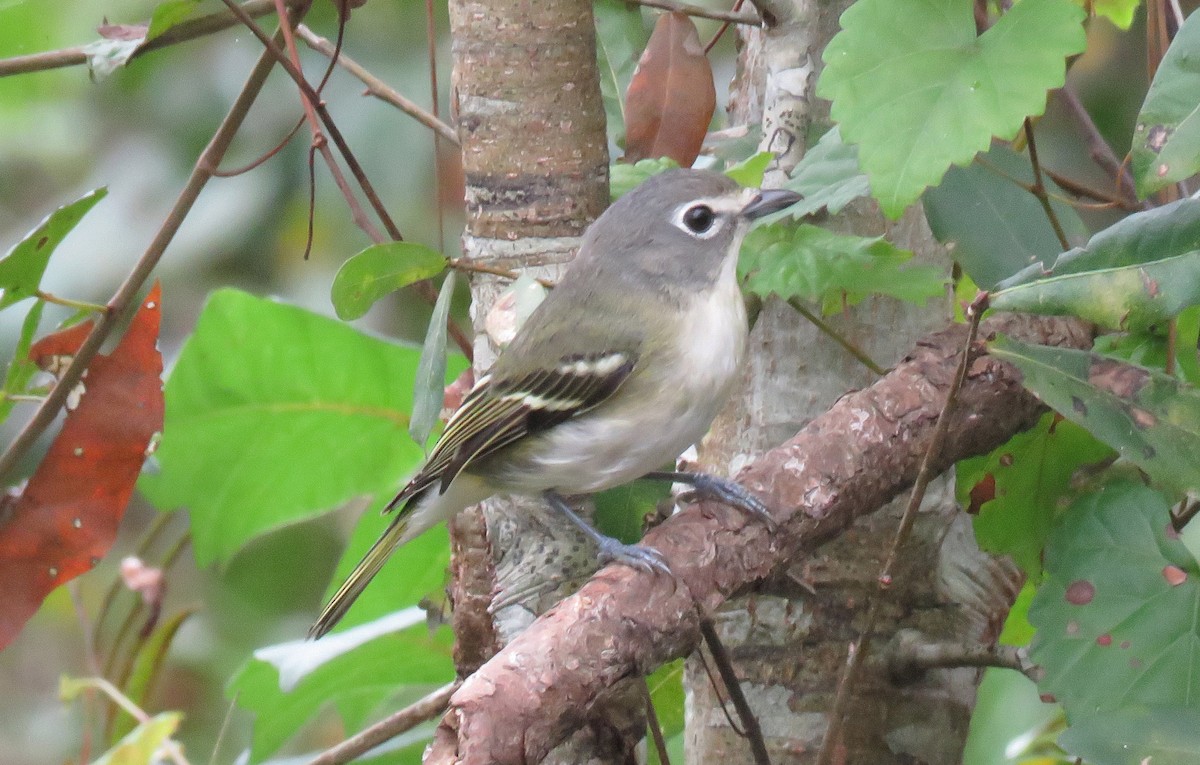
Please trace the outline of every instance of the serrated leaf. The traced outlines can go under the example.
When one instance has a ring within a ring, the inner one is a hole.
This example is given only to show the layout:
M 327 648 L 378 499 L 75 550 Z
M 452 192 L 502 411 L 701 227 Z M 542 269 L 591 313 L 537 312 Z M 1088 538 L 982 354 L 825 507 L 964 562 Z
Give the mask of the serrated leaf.
M 423 456 L 406 432 L 418 352 L 366 336 L 338 321 L 227 288 L 212 294 L 166 385 L 166 423 L 157 454 L 161 472 L 142 477 L 141 489 L 159 509 L 189 508 L 196 560 L 201 566 L 228 558 L 249 540 L 273 528 L 317 515 L 356 497 L 393 489 Z
M 683 12 L 671 11 L 659 16 L 630 82 L 625 101 L 626 161 L 670 157 L 684 167 L 690 167 L 698 155 L 715 109 L 716 97 L 711 65 L 700 42 L 694 22 Z
M 1143 706 L 1139 705 L 1114 712 L 1072 716 L 1070 727 L 1059 737 L 1059 743 L 1071 756 L 1080 757 L 1089 765 L 1194 765 L 1200 761 L 1200 710 L 1162 705 Z
M 363 316 L 375 302 L 390 293 L 417 282 L 437 276 L 447 267 L 447 260 L 442 254 L 424 245 L 402 241 L 373 245 L 346 260 L 335 275 L 331 290 L 331 301 L 339 318 L 350 320 Z
M 1082 714 L 1116 710 L 1139 704 L 1161 704 L 1200 709 L 1200 624 L 1194 617 L 1200 609 L 1200 566 L 1172 531 L 1169 505 L 1160 493 L 1134 482 L 1113 483 L 1073 504 L 1047 542 L 1044 580 L 1031 606 L 1029 618 L 1037 629 L 1030 655 L 1046 672 L 1038 686 L 1063 704 L 1070 719 L 1076 711 Z
M 951 256 L 978 285 L 987 288 L 1031 265 L 1047 266 L 1061 253 L 1062 247 L 1039 201 L 1034 196 L 1005 176 L 1032 182 L 1032 170 L 1029 160 L 1003 145 L 997 145 L 966 167 L 950 167 L 940 185 L 928 190 L 923 198 L 923 206 L 931 229 L 939 241 L 953 245 Z M 1051 199 L 1052 209 L 1070 240 L 1081 242 L 1088 230 L 1070 205 Z M 1050 178 L 1042 178 L 1051 194 L 1060 193 Z
M 951 164 L 966 164 L 976 152 L 987 149 L 993 136 L 1009 139 L 1016 135 L 1026 117 L 1043 113 L 1047 91 L 1064 84 L 1066 57 L 1084 51 L 1083 11 L 1068 0 L 1041 0 L 1014 4 L 988 31 L 977 37 L 971 4 L 955 0 L 859 0 L 841 16 L 841 29 L 824 51 L 825 68 L 818 84 L 818 95 L 833 101 L 831 115 L 840 124 L 843 138 L 858 145 L 861 165 L 870 179 L 872 191 L 885 213 L 895 218 L 929 186 L 936 184 Z
M 36 294 L 50 257 L 57 246 L 95 204 L 106 196 L 108 189 L 101 187 L 54 211 L 20 242 L 10 249 L 0 261 L 0 290 L 4 291 L 0 299 L 0 310 Z
M 608 132 L 618 146 L 624 146 L 625 124 L 624 95 L 628 88 L 639 58 L 646 45 L 649 36 L 646 31 L 640 6 L 621 0 L 594 0 L 593 7 L 597 32 L 597 54 L 601 91 L 606 113 Z
M 1023 384 L 1049 406 L 1084 428 L 1163 484 L 1183 491 L 1200 488 L 1200 465 L 1194 457 L 1200 452 L 1200 391 L 1164 374 L 1084 351 L 1029 345 L 1007 338 L 999 338 L 989 345 L 989 353 L 1016 366 L 1024 377 Z
M 1088 243 L 1060 255 L 1047 271 L 1037 263 L 998 283 L 990 305 L 999 310 L 1075 315 L 1106 326 L 1138 331 L 1170 318 L 1189 306 L 1200 302 L 1200 243 L 1200 200 L 1184 199 L 1159 208 L 1131 215 L 1093 236 Z
M 610 166 L 610 198 L 614 201 L 642 183 L 649 178 L 667 170 L 679 167 L 678 163 L 668 157 L 651 159 L 643 159 L 633 164 L 623 163 L 617 163 Z
M 416 443 L 424 445 L 438 420 L 442 407 L 446 382 L 447 358 L 447 326 L 456 280 L 456 272 L 451 269 L 443 282 L 430 319 L 418 366 L 414 387 L 413 409 L 409 427 L 410 435 Z
M 859 167 L 857 146 L 842 142 L 840 129 L 835 126 L 822 136 L 815 145 L 810 148 L 795 168 L 785 187 L 803 195 L 804 199 L 782 214 L 797 220 L 826 208 L 830 214 L 837 214 L 854 199 L 870 195 L 870 187 L 867 177 Z
M 1184 21 L 1159 64 L 1138 116 L 1131 148 L 1131 166 L 1138 194 L 1144 198 L 1170 185 L 1183 180 L 1200 171 L 1200 37 L 1200 19 L 1193 14 Z
M 794 226 L 777 223 L 754 228 L 745 239 L 739 262 L 739 272 L 748 290 L 763 297 L 776 295 L 786 300 L 793 298 L 820 302 L 824 313 L 831 314 L 857 303 L 870 294 L 882 294 L 918 304 L 944 293 L 946 277 L 938 267 L 923 265 L 905 265 L 912 256 L 910 252 L 898 249 L 881 237 L 871 238 L 837 234 L 809 224 Z
M 958 499 L 972 515 L 977 540 L 982 548 L 991 552 L 1008 555 L 1035 581 L 1041 576 L 1041 556 L 1046 539 L 1065 500 L 1072 496 L 1071 480 L 1079 468 L 1102 461 L 1112 455 L 1112 450 L 1098 441 L 1082 428 L 1053 414 L 1046 414 L 1034 429 L 1018 434 L 991 453 L 959 462 L 956 467 Z
M 10 415 L 15 403 L 9 396 L 16 394 L 22 394 L 27 391 L 29 383 L 38 370 L 37 366 L 29 358 L 29 351 L 40 321 L 45 304 L 42 300 L 37 300 L 32 305 L 23 322 L 21 331 L 13 357 L 9 364 L 4 383 L 3 390 L 6 395 L 0 399 L 0 423 Z

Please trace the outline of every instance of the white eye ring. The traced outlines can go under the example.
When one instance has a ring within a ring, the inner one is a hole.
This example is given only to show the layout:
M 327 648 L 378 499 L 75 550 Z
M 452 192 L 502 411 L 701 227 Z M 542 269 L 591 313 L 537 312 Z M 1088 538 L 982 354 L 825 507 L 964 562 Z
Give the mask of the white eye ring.
M 720 230 L 723 224 L 723 218 L 710 205 L 703 203 L 689 203 L 679 209 L 674 217 L 673 223 L 690 236 L 702 239 L 710 239 Z

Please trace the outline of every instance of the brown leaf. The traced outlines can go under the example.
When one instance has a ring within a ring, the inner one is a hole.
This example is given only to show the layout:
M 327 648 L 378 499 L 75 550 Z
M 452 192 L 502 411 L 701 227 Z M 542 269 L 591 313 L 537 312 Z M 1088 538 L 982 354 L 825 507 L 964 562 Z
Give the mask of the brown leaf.
M 0 636 L 0 649 L 9 644 L 52 589 L 91 569 L 110 548 L 154 434 L 162 429 L 164 406 L 161 381 L 162 359 L 156 347 L 160 322 L 160 288 L 155 284 L 112 355 L 96 355 L 82 381 L 83 393 L 77 407 L 67 414 L 63 427 L 9 513 L 0 516 Z M 80 330 L 74 327 L 64 344 L 64 333 L 55 334 L 57 346 L 51 356 L 76 352 Z
M 626 148 L 625 161 L 632 162 L 647 158 L 669 157 L 683 167 L 690 167 L 698 155 L 715 109 L 716 100 L 712 69 L 705 55 L 694 23 L 684 13 L 672 12 L 660 16 L 631 81 L 626 97 Z
M 98 34 L 105 39 L 126 41 L 143 39 L 148 31 L 148 26 L 144 24 L 110 24 L 106 21 L 97 27 Z

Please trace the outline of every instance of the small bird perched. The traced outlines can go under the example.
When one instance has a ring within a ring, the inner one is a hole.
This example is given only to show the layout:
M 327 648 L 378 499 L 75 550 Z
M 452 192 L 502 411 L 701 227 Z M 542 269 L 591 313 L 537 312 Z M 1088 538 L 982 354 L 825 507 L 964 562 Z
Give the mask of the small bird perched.
M 318 638 L 334 626 L 396 548 L 441 521 L 497 493 L 541 495 L 597 541 L 603 558 L 639 567 L 668 571 L 656 552 L 601 536 L 572 512 L 562 495 L 590 494 L 647 476 L 689 483 L 700 493 L 766 517 L 766 507 L 737 484 L 700 473 L 654 472 L 702 438 L 725 401 L 743 358 L 748 330 L 746 310 L 735 273 L 740 245 L 753 220 L 796 203 L 801 197 L 791 191 L 743 188 L 726 176 L 712 171 L 672 170 L 653 177 L 618 200 L 586 230 L 579 253 L 565 274 L 455 411 L 424 465 L 386 508 L 400 508 L 394 520 L 339 589 L 309 632 Z

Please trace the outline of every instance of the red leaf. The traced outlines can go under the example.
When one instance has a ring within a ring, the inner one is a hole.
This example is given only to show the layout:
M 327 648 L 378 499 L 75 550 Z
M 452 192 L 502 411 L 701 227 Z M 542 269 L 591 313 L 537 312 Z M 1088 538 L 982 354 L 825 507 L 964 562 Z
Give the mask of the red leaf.
M 66 329 L 47 335 L 32 344 L 29 351 L 29 359 L 41 369 L 57 375 L 69 365 L 70 361 L 91 331 L 94 322 L 89 320 Z
M 83 391 L 78 407 L 68 413 L 61 431 L 20 496 L 10 505 L 0 507 L 0 628 L 0 649 L 8 644 L 54 588 L 91 569 L 110 548 L 130 497 L 152 438 L 162 427 L 164 406 L 161 381 L 162 361 L 156 346 L 160 322 L 160 288 L 156 282 L 112 355 L 96 355 L 82 381 Z M 57 348 L 73 353 L 69 343 Z
M 626 97 L 626 161 L 633 162 L 646 158 L 670 157 L 683 167 L 690 167 L 698 155 L 715 109 L 716 99 L 711 66 L 705 55 L 694 23 L 684 13 L 672 12 L 660 16 L 631 81 Z

